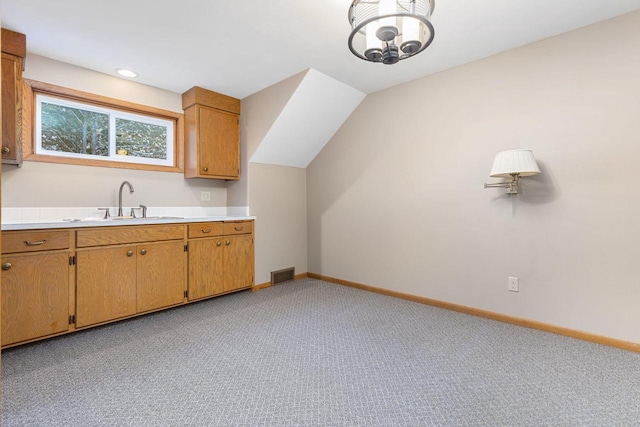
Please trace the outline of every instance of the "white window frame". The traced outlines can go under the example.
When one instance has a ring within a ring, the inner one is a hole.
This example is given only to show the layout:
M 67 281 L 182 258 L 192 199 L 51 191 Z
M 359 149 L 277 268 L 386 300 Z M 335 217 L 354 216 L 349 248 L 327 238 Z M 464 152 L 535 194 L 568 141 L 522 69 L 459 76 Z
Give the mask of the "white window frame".
M 132 113 L 114 108 L 109 108 L 47 95 L 40 93 L 36 93 L 35 104 L 35 154 L 51 156 L 103 161 L 162 166 L 174 166 L 174 156 L 175 136 L 174 121 L 145 115 Z M 43 102 L 73 108 L 109 115 L 109 156 L 102 156 L 46 150 L 42 146 L 42 120 L 41 115 Z M 116 151 L 116 119 L 122 119 L 166 127 L 166 159 L 159 159 L 120 155 Z

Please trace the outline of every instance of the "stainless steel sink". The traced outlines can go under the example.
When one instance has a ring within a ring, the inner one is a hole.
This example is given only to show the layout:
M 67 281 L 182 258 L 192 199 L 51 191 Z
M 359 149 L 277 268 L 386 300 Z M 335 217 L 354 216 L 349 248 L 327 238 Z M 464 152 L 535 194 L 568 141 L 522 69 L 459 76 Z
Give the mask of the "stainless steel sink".
M 137 221 L 150 220 L 159 219 L 157 220 L 166 219 L 184 219 L 184 217 L 176 216 L 150 216 L 144 217 L 123 216 L 118 217 L 98 218 L 73 218 L 63 219 L 63 221 L 68 222 L 101 222 L 124 221 Z
M 130 218 L 132 219 L 136 219 L 140 220 L 145 219 L 184 219 L 184 217 L 178 216 L 148 216 L 144 218 L 136 217 L 138 218 Z

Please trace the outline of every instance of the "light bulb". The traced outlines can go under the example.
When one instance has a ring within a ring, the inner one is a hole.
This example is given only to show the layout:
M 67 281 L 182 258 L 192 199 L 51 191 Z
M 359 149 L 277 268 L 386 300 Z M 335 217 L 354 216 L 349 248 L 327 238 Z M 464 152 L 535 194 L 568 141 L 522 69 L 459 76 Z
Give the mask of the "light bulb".
M 377 36 L 380 40 L 388 42 L 393 40 L 397 36 L 398 32 L 396 24 L 396 18 L 394 17 L 379 19 L 379 27 L 376 33 Z M 396 0 L 380 0 L 379 3 L 378 16 L 391 15 L 396 13 Z
M 406 17 L 406 16 L 402 18 L 402 41 L 401 48 L 403 52 L 407 54 L 411 54 L 416 52 L 421 48 L 422 44 L 420 37 L 420 23 L 418 19 L 411 17 Z
M 116 70 L 117 74 L 121 75 L 121 76 L 130 78 L 134 78 L 138 76 L 138 73 L 135 72 L 127 69 L 119 68 L 117 69 Z

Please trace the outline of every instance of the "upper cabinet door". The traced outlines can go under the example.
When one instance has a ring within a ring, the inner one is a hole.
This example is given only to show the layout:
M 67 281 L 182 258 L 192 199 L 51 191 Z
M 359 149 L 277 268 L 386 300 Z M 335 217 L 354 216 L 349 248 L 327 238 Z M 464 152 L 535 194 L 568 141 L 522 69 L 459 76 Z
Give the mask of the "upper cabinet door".
M 24 129 L 22 111 L 22 72 L 24 68 L 24 59 L 26 55 L 26 35 L 2 28 L 1 33 L 2 60 L 1 65 L 2 91 L 1 99 L 2 105 L 2 163 L 22 165 L 22 142 Z
M 22 110 L 21 105 L 22 94 L 21 90 L 22 80 L 21 76 L 22 70 L 22 59 L 8 54 L 2 53 L 1 71 L 2 75 L 2 163 L 18 164 L 22 164 L 22 154 L 21 150 L 22 138 L 22 118 L 21 114 Z
M 239 179 L 240 156 L 239 147 L 240 143 L 239 136 L 239 119 L 237 115 L 207 107 L 199 106 L 199 164 L 200 174 L 205 177 L 216 177 L 226 179 Z
M 238 180 L 240 176 L 240 134 L 239 130 L 240 100 L 198 87 L 194 87 L 182 94 L 182 107 L 184 111 L 185 144 L 184 151 L 184 178 L 207 178 L 229 180 Z

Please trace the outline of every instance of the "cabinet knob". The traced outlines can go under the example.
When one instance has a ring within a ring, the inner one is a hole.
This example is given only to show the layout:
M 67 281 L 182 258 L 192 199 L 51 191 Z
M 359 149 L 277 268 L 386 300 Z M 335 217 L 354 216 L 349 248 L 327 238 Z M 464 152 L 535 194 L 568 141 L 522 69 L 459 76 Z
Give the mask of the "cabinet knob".
M 10 148 L 8 147 L 3 146 L 1 152 L 3 153 L 1 154 L 6 154 L 10 152 Z
M 142 254 L 140 255 L 145 255 L 147 252 L 147 250 L 143 248 L 144 249 L 141 249 L 140 253 Z
M 204 172 L 208 172 L 209 168 L 208 170 L 208 167 L 204 167 L 203 170 Z
M 228 240 L 225 242 L 227 246 L 229 246 L 231 242 Z
M 12 264 L 8 262 L 3 264 L 2 265 L 2 270 L 8 270 L 12 268 Z
M 130 251 L 127 252 L 127 256 L 130 257 L 132 257 L 134 253 L 134 252 L 130 250 Z
M 217 244 L 218 247 L 222 245 L 222 242 L 218 241 Z

